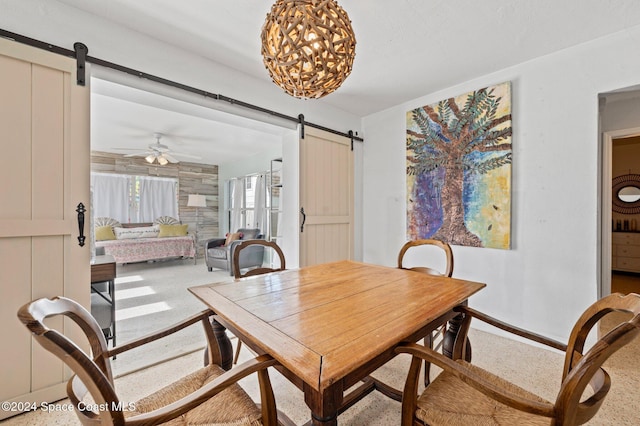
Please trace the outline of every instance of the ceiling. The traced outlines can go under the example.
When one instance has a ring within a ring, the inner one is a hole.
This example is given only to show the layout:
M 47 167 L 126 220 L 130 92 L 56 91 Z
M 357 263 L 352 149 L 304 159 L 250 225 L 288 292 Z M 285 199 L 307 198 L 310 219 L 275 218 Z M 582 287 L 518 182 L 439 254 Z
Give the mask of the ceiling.
M 258 155 L 263 152 L 273 152 L 281 147 L 283 133 L 287 131 L 283 128 L 152 93 L 93 78 L 91 82 L 91 150 L 127 154 L 144 152 L 150 144 L 156 144 L 155 133 L 162 135 L 158 142 L 169 147 L 171 155 L 180 161 L 219 165 L 244 159 L 249 155 Z
M 485 0 L 396 0 L 338 0 L 350 16 L 357 40 L 356 55 L 353 71 L 340 89 L 322 99 L 312 101 L 325 103 L 358 116 L 364 116 L 496 71 L 640 24 L 640 3 L 636 0 Z M 115 22 L 134 30 L 227 66 L 271 84 L 260 55 L 260 32 L 265 16 L 274 0 L 239 0 L 223 1 L 201 0 L 58 0 L 66 4 Z M 189 129 L 189 133 L 182 133 L 185 150 L 203 134 L 191 127 L 167 122 L 167 128 L 153 130 L 179 133 L 178 129 Z M 132 114 L 120 118 L 111 116 L 112 123 L 120 121 L 123 126 Z M 229 139 L 219 127 L 212 133 L 223 139 Z M 97 99 L 98 105 L 117 102 L 113 99 Z M 131 128 L 126 131 L 149 131 L 138 122 L 140 129 Z M 109 145 L 118 145 L 117 141 L 108 141 Z M 151 123 L 162 123 L 150 118 Z M 150 133 L 149 143 L 154 141 Z

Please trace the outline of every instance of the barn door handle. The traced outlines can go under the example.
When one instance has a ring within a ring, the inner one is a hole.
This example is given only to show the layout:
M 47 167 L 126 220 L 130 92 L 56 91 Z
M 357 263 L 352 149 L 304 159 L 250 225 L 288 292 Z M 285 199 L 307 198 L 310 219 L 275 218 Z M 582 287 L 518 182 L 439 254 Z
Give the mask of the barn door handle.
M 86 211 L 86 209 L 83 203 L 79 203 L 76 210 L 79 230 L 79 237 L 78 235 L 79 246 L 84 246 L 86 237 L 84 235 L 84 214 Z
M 304 225 L 306 221 L 306 215 L 304 211 L 304 207 L 301 207 L 300 212 L 302 216 L 302 221 L 300 229 L 301 234 L 304 230 Z

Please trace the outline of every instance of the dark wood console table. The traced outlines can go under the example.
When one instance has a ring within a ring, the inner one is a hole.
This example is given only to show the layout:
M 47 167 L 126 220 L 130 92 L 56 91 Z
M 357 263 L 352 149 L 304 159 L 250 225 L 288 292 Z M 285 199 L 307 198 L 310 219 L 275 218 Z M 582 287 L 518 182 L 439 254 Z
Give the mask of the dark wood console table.
M 91 260 L 91 282 L 92 304 L 92 313 L 98 320 L 105 334 L 107 341 L 111 340 L 114 347 L 116 344 L 115 303 L 115 291 L 116 263 L 114 257 L 109 255 L 100 255 Z M 107 323 L 101 322 L 97 313 L 100 309 L 108 309 L 110 314 Z M 93 313 L 95 308 L 96 314 Z

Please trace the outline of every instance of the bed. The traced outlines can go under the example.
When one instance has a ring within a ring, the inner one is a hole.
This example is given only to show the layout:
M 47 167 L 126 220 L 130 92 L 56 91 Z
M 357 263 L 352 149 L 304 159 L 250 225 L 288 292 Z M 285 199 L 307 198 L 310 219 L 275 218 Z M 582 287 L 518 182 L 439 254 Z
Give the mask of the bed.
M 117 264 L 121 264 L 180 258 L 192 258 L 196 261 L 196 249 L 194 236 L 187 233 L 187 225 L 182 225 L 176 218 L 162 217 L 152 223 L 136 224 L 122 224 L 110 218 L 95 218 L 94 223 L 95 246 L 102 249 L 105 254 L 113 256 Z

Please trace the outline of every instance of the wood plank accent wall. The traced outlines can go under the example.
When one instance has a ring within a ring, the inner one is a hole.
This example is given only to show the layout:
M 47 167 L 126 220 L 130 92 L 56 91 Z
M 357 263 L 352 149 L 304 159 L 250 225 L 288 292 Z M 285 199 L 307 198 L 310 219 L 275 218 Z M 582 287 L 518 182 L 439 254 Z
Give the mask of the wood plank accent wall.
M 204 257 L 204 241 L 219 236 L 218 210 L 219 204 L 218 166 L 187 162 L 180 162 L 176 164 L 168 164 L 164 166 L 156 164 L 150 165 L 144 158 L 134 157 L 125 157 L 121 154 L 91 151 L 91 172 L 97 172 L 147 176 L 170 177 L 179 179 L 179 198 L 178 202 L 180 219 L 183 224 L 189 224 L 189 233 L 196 233 L 196 208 L 187 206 L 188 194 L 200 194 L 206 196 L 207 207 L 198 208 L 199 224 L 197 231 L 198 257 Z

